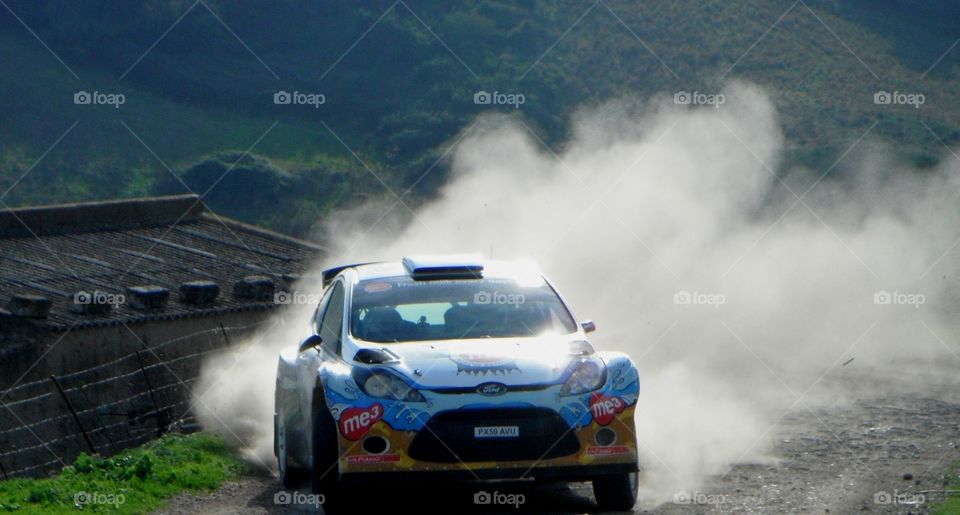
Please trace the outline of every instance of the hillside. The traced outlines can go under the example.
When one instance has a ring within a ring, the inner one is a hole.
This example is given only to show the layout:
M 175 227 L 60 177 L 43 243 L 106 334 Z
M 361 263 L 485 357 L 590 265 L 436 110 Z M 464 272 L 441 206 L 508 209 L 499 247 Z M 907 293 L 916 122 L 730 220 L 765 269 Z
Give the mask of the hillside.
M 153 0 L 135 3 L 14 0 L 0 11 L 0 44 L 5 92 L 0 97 L 0 194 L 16 184 L 2 199 L 8 206 L 137 195 L 185 189 L 171 172 L 200 194 L 217 182 L 215 169 L 226 171 L 246 150 L 253 154 L 240 163 L 265 184 L 244 191 L 249 175 L 230 173 L 209 199 L 214 210 L 303 236 L 317 217 L 358 198 L 394 199 L 385 186 L 399 193 L 415 183 L 475 115 L 488 110 L 517 113 L 550 145 L 563 143 L 572 111 L 618 96 L 718 91 L 728 79 L 746 79 L 766 87 L 776 102 L 789 145 L 788 162 L 824 169 L 875 123 L 871 136 L 890 142 L 904 159 L 927 166 L 944 154 L 943 145 L 960 142 L 959 49 L 955 47 L 960 7 L 950 2 L 925 2 L 921 8 L 905 1 L 715 2 L 640 3 L 615 1 L 435 2 L 291 2 Z M 920 107 L 876 105 L 872 96 L 880 90 L 923 94 L 926 102 Z M 73 94 L 80 91 L 124 94 L 124 105 L 74 105 Z M 477 91 L 523 94 L 523 105 L 476 105 Z M 274 104 L 275 92 L 322 94 L 324 102 L 315 106 Z M 444 165 L 415 186 L 410 204 L 432 195 L 444 179 Z

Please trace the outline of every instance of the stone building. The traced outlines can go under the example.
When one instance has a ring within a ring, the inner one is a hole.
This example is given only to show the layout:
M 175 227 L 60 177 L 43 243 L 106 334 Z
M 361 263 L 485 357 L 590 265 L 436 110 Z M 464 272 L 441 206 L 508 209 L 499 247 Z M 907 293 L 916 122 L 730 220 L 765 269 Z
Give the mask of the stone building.
M 283 305 L 284 293 L 324 250 L 316 245 L 215 215 L 194 195 L 23 208 L 0 212 L 0 477 L 47 474 L 71 462 L 79 452 L 114 453 L 155 437 L 190 419 L 191 393 L 204 357 L 234 343 L 245 333 L 262 326 L 271 310 Z

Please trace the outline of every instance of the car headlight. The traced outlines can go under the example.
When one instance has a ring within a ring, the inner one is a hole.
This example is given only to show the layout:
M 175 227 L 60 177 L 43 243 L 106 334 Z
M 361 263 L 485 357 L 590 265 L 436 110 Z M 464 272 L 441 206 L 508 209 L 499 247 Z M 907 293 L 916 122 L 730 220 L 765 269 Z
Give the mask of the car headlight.
M 367 377 L 362 383 L 362 387 L 367 395 L 377 398 L 392 399 L 410 402 L 423 402 L 426 400 L 420 392 L 395 375 L 385 372 L 374 372 Z
M 592 391 L 601 387 L 605 381 L 605 367 L 596 361 L 592 360 L 584 360 L 577 365 L 561 388 L 560 395 L 576 395 Z

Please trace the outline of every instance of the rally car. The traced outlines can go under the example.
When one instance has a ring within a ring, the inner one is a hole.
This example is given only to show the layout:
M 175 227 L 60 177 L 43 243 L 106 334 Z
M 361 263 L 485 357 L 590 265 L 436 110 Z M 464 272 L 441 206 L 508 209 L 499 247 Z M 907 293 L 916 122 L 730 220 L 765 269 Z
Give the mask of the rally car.
M 597 503 L 602 509 L 628 510 L 635 504 L 638 485 L 638 458 L 633 416 L 640 386 L 635 365 L 624 353 L 596 351 L 586 337 L 596 327 L 592 320 L 578 323 L 551 283 L 534 266 L 486 260 L 476 256 L 410 256 L 400 261 L 341 266 L 323 272 L 324 292 L 304 340 L 280 354 L 277 372 L 274 445 L 281 481 L 289 488 L 308 478 L 315 494 L 322 494 L 328 511 L 336 507 L 345 487 L 360 482 L 448 479 L 529 479 L 592 482 Z

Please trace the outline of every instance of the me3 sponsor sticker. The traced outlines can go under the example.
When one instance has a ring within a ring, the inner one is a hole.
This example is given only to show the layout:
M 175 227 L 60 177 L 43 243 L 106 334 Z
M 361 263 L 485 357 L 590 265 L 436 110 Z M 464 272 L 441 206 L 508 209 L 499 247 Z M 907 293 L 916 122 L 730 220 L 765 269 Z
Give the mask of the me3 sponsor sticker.
M 616 415 L 622 412 L 627 406 L 626 402 L 620 397 L 604 395 L 597 393 L 593 393 L 590 398 L 590 410 L 597 423 L 604 426 L 610 424 Z
M 344 410 L 340 418 L 339 423 L 341 433 L 348 439 L 355 441 L 361 437 L 377 422 L 382 419 L 384 411 L 381 404 L 376 403 L 367 408 L 351 408 Z

